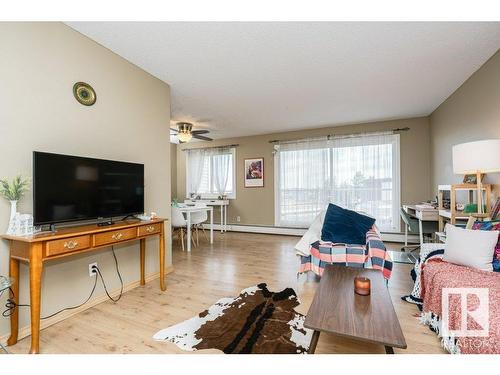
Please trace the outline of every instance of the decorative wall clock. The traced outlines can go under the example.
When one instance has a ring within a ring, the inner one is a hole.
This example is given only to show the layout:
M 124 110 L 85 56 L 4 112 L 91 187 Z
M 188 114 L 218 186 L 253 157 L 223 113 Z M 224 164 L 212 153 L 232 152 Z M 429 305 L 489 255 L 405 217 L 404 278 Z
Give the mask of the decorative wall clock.
M 76 82 L 73 87 L 73 92 L 74 96 L 78 102 L 85 106 L 89 106 L 93 105 L 96 101 L 96 94 L 93 88 L 88 84 L 84 82 Z

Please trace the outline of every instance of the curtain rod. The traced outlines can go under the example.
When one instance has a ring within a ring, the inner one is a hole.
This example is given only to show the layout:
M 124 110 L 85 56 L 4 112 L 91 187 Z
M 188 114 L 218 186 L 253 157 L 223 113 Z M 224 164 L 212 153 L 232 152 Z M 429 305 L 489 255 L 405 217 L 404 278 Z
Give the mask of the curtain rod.
M 328 140 L 336 138 L 351 137 L 367 135 L 388 132 L 401 132 L 410 130 L 409 126 L 402 128 L 397 128 L 385 131 L 381 130 L 381 131 L 366 132 L 362 132 L 349 134 L 340 134 L 336 135 L 334 134 L 330 134 L 323 136 L 312 138 L 306 138 L 287 140 L 272 140 L 268 143 L 279 143 L 296 142 L 314 140 Z
M 182 151 L 197 150 L 209 149 L 218 148 L 228 148 L 237 147 L 240 145 L 238 144 L 229 144 L 231 145 L 213 146 L 207 147 L 189 148 L 183 148 Z

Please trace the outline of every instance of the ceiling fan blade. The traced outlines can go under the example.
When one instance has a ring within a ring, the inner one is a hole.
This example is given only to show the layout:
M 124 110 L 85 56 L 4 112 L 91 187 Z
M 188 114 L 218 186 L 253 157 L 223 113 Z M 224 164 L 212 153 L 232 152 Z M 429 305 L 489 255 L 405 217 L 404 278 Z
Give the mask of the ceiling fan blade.
M 170 128 L 170 130 L 176 132 L 177 134 L 178 130 L 179 129 L 174 128 Z
M 209 141 L 211 141 L 214 139 L 207 137 L 195 134 L 193 134 L 193 138 Z
M 209 130 L 195 130 L 191 132 L 193 135 L 198 134 L 206 134 L 210 132 Z

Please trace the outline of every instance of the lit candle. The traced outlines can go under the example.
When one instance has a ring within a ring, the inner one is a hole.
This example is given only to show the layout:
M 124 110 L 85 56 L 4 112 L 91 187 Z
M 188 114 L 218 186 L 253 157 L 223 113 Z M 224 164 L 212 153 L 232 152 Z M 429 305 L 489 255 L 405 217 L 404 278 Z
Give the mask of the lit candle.
M 365 277 L 358 276 L 354 278 L 354 289 L 355 293 L 361 295 L 365 296 L 370 295 L 370 279 Z

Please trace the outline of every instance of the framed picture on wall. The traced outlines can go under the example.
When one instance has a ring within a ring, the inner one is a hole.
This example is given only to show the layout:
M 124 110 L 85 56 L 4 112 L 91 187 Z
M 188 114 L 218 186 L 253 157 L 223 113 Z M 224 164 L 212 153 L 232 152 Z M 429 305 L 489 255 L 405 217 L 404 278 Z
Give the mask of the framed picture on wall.
M 466 184 L 477 184 L 477 175 L 475 174 L 467 174 L 464 176 L 463 183 Z M 485 174 L 481 174 L 481 183 L 483 179 Z
M 264 158 L 253 158 L 251 159 L 245 159 L 244 161 L 245 181 L 244 186 L 249 188 L 252 187 L 264 187 Z

